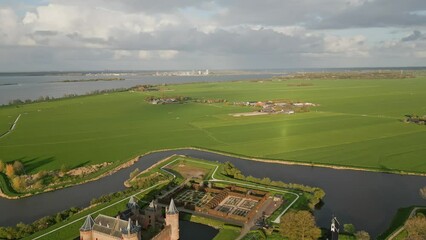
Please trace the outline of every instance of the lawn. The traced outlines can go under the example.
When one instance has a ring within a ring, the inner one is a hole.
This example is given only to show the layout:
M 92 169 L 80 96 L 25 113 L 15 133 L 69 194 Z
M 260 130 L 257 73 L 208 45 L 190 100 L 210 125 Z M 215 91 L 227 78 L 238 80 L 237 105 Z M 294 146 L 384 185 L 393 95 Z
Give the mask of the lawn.
M 237 238 L 240 234 L 241 228 L 239 227 L 228 225 L 224 225 L 220 230 L 213 240 L 224 240 L 237 239 Z
M 204 162 L 199 160 L 177 157 L 176 161 L 169 163 L 165 169 L 174 173 L 177 174 L 184 179 L 198 178 L 201 179 L 209 180 L 213 171 L 216 167 L 215 163 Z
M 155 150 L 194 146 L 242 155 L 272 159 L 355 167 L 386 171 L 400 171 L 426 173 L 426 164 L 422 159 L 426 151 L 426 126 L 400 123 L 405 114 L 426 114 L 426 76 L 413 79 L 353 80 L 290 80 L 284 81 L 200 83 L 175 85 L 168 85 L 166 95 L 210 99 L 225 99 L 229 102 L 286 99 L 321 104 L 309 112 L 292 115 L 275 115 L 244 117 L 231 117 L 230 113 L 246 112 L 252 109 L 223 103 L 211 104 L 194 103 L 163 105 L 150 105 L 144 100 L 146 96 L 162 93 L 158 92 L 124 92 L 30 104 L 17 107 L 0 107 L 0 130 L 7 129 L 16 114 L 23 113 L 15 130 L 0 141 L 0 158 L 5 161 L 22 160 L 28 173 L 61 168 L 62 163 L 71 168 L 105 162 L 114 162 L 107 170 L 138 155 Z M 313 85 L 301 87 L 287 85 L 306 82 Z

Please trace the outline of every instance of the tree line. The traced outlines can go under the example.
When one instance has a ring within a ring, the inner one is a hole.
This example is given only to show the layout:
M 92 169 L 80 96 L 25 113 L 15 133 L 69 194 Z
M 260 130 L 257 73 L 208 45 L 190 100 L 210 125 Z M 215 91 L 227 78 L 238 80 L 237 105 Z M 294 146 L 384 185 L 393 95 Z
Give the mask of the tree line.
M 47 216 L 35 221 L 30 224 L 25 224 L 21 222 L 15 226 L 11 227 L 0 227 L 0 239 L 18 239 L 26 237 L 31 235 L 37 232 L 45 229 L 53 225 L 61 222 L 69 218 L 81 210 L 78 208 L 73 207 L 69 209 L 56 214 L 56 215 Z

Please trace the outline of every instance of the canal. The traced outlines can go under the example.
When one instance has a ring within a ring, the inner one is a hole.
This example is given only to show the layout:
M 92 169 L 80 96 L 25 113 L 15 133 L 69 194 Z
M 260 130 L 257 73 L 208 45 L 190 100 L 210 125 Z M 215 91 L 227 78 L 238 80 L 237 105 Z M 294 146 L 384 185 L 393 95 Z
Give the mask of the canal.
M 140 158 L 138 162 L 129 168 L 123 169 L 114 174 L 92 182 L 16 200 L 0 199 L 0 226 L 7 226 L 14 225 L 19 222 L 29 223 L 46 215 L 51 215 L 74 206 L 79 207 L 84 207 L 89 205 L 90 200 L 101 195 L 119 191 L 125 188 L 123 183 L 135 168 L 142 170 L 165 158 L 174 154 L 186 155 L 195 158 L 221 162 L 230 161 L 245 174 L 261 178 L 265 177 L 290 183 L 296 183 L 324 188 L 326 194 L 324 204 L 320 209 L 315 211 L 315 216 L 320 227 L 329 227 L 330 221 L 333 215 L 337 217 L 341 223 L 353 223 L 358 230 L 365 230 L 375 237 L 386 229 L 398 208 L 414 205 L 426 205 L 426 201 L 419 196 L 419 189 L 426 185 L 426 177 L 348 170 L 340 170 L 328 168 L 258 162 L 194 149 L 184 149 L 151 153 Z

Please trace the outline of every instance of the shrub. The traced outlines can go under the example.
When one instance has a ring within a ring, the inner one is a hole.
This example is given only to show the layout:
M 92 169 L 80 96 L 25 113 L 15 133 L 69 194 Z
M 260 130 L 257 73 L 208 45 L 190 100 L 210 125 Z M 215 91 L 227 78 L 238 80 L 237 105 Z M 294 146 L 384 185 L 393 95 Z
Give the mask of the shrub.
M 15 161 L 13 164 L 14 171 L 16 175 L 20 175 L 20 174 L 24 173 L 24 166 L 22 162 L 20 161 Z
M 344 224 L 344 231 L 350 234 L 354 234 L 355 232 L 355 228 L 353 224 Z
M 18 190 L 22 190 L 24 187 L 23 180 L 18 176 L 14 176 L 16 177 L 13 177 L 12 181 L 12 185 L 14 189 Z
M 359 231 L 355 233 L 356 239 L 359 240 L 370 240 L 370 236 L 367 232 L 363 231 Z
M 15 172 L 14 168 L 12 164 L 7 164 L 6 166 L 6 170 L 5 172 L 7 176 L 11 179 L 13 178 L 14 175 L 15 177 Z

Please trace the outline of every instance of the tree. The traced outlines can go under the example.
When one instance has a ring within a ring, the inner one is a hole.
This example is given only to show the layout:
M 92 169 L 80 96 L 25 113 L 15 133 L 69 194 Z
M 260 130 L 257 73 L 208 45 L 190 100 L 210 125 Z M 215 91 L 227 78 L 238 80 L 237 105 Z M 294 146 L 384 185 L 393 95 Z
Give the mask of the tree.
M 316 226 L 314 216 L 308 211 L 291 211 L 282 216 L 280 226 L 280 232 L 282 236 L 286 237 L 290 240 L 311 240 L 318 239 L 321 235 L 321 230 Z
M 344 231 L 348 233 L 353 234 L 355 233 L 355 228 L 353 224 L 344 224 Z
M 15 177 L 15 172 L 14 168 L 12 164 L 7 164 L 6 167 L 6 172 L 5 172 L 7 176 L 11 179 L 13 178 L 14 175 Z
M 5 168 L 5 164 L 1 159 L 0 161 L 0 172 L 4 172 Z
M 24 182 L 19 176 L 15 176 L 12 180 L 12 185 L 14 189 L 18 190 L 22 190 L 24 187 Z
M 15 174 L 19 175 L 23 173 L 24 173 L 24 166 L 22 162 L 20 161 L 15 161 L 13 164 L 13 169 L 14 167 Z
M 426 217 L 422 216 L 423 215 L 419 215 L 414 217 L 407 220 L 404 226 L 407 231 L 408 235 L 406 239 L 409 240 L 422 240 L 426 239 Z
M 370 236 L 367 232 L 363 231 L 359 231 L 355 233 L 355 236 L 357 240 L 370 240 Z

